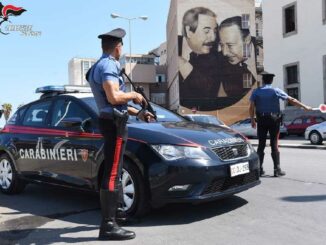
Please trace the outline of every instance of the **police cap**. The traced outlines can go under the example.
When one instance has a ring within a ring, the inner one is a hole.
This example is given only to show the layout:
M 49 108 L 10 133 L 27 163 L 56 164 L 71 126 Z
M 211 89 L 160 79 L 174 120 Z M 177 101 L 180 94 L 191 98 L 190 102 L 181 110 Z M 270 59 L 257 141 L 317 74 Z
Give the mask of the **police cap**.
M 266 71 L 264 71 L 259 74 L 263 76 L 261 77 L 267 77 L 265 78 L 269 77 L 271 78 L 276 76 L 275 75 L 275 74 L 270 73 Z
M 114 40 L 117 39 L 122 41 L 122 39 L 126 34 L 125 30 L 121 28 L 116 28 L 118 29 L 115 29 L 107 33 L 102 34 L 98 36 L 98 38 L 103 39 L 110 39 Z

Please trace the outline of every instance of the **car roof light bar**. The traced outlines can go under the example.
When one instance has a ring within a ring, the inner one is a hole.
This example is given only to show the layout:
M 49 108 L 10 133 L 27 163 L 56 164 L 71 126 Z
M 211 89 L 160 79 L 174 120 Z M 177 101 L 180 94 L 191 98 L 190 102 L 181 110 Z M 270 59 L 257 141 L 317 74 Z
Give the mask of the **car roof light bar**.
M 52 85 L 48 86 L 40 87 L 36 89 L 36 93 L 41 93 L 45 94 L 52 93 L 91 93 L 91 88 L 82 86 L 76 86 L 66 85 L 62 86 L 58 85 Z

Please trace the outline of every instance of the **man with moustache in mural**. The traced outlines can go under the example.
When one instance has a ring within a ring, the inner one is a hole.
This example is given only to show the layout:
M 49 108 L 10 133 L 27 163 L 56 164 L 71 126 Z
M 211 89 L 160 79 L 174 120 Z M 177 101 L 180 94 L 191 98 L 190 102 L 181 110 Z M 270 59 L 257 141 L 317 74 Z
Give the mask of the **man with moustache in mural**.
M 197 109 L 206 111 L 216 109 L 216 104 L 212 99 L 216 98 L 216 94 L 218 83 L 216 79 L 214 70 L 220 61 L 220 56 L 217 52 L 217 17 L 214 12 L 206 8 L 201 7 L 197 7 L 187 10 L 183 17 L 183 36 L 179 36 L 179 72 L 180 104 L 188 108 L 196 107 Z
M 230 105 L 235 103 L 242 99 L 251 89 L 257 80 L 256 55 L 256 47 L 255 38 L 251 36 L 248 28 L 242 28 L 242 17 L 236 16 L 223 20 L 219 27 L 220 48 L 224 58 L 220 64 L 222 73 L 220 73 L 215 75 L 220 77 L 220 83 L 217 92 L 217 96 L 220 98 L 226 98 L 225 103 Z

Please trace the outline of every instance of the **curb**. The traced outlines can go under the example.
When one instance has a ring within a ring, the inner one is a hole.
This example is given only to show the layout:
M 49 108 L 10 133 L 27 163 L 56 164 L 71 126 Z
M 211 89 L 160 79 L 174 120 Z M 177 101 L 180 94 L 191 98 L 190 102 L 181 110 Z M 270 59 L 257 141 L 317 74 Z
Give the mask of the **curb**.
M 286 148 L 290 148 L 307 149 L 315 149 L 326 150 L 326 146 L 309 145 L 302 145 L 286 144 L 279 144 L 279 147 Z M 252 143 L 253 146 L 258 146 L 258 144 L 256 143 Z M 267 144 L 266 143 L 266 147 L 271 145 Z

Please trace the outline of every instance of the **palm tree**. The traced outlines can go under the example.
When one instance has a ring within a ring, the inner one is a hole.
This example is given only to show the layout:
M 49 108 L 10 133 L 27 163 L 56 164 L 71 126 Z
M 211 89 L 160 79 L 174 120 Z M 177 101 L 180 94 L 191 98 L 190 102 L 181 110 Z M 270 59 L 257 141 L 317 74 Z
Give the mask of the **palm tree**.
M 3 113 L 5 118 L 6 124 L 8 120 L 12 111 L 12 105 L 10 103 L 6 103 L 2 105 Z

